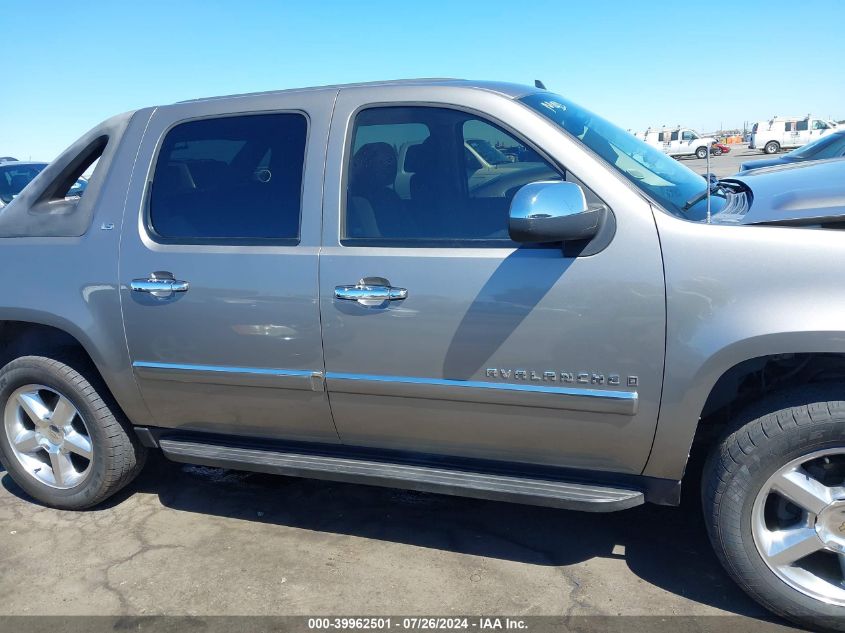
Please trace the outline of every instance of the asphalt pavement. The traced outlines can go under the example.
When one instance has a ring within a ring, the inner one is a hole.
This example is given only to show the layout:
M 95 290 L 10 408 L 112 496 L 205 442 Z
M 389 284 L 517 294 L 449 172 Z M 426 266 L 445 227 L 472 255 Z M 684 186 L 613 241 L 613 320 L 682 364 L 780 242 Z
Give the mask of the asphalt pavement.
M 624 630 L 654 631 L 658 622 L 675 630 L 781 630 L 782 625 L 739 590 L 721 569 L 708 544 L 694 491 L 680 508 L 645 506 L 613 514 L 582 513 L 364 486 L 256 474 L 175 464 L 154 455 L 137 481 L 102 506 L 86 512 L 57 511 L 34 504 L 0 468 L 0 615 L 17 615 L 367 615 L 386 614 L 608 616 Z
M 750 150 L 746 144 L 739 144 L 735 145 L 731 145 L 731 152 L 717 156 L 711 156 L 710 162 L 711 168 L 711 172 L 720 178 L 732 175 L 739 172 L 741 163 L 770 157 L 759 150 Z M 702 174 L 707 173 L 707 163 L 706 159 L 689 158 L 684 157 L 679 159 L 682 164 L 688 167 L 697 173 Z

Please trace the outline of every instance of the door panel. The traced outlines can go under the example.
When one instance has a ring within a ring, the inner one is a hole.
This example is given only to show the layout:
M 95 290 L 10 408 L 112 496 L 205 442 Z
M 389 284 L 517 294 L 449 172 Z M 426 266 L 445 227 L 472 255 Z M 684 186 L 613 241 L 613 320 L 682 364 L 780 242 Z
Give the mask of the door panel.
M 232 105 L 213 101 L 160 108 L 151 119 L 132 180 L 123 232 L 120 267 L 122 303 L 130 355 L 143 397 L 159 426 L 233 434 L 337 442 L 322 378 L 322 351 L 317 297 L 322 173 L 331 104 L 336 90 L 296 96 L 269 95 L 251 98 L 233 124 L 224 114 Z M 152 293 L 133 291 L 130 281 L 163 271 L 190 285 L 186 292 Z M 173 124 L 197 118 L 223 130 L 214 139 Z M 293 115 L 307 122 L 307 135 L 296 141 L 282 119 L 267 112 Z M 305 143 L 305 169 L 300 176 L 286 166 L 296 161 L 285 153 L 297 143 Z M 296 237 L 296 215 L 290 216 L 292 200 L 299 200 L 301 190 L 301 226 Z M 162 169 L 148 169 L 160 144 Z M 212 219 L 210 208 L 233 214 Z M 151 198 L 149 225 L 143 200 Z M 206 231 L 201 238 L 193 239 L 199 225 Z M 169 144 L 168 137 L 188 130 Z M 271 139 L 266 147 L 254 139 Z M 152 194 L 144 186 L 152 179 Z M 235 182 L 226 190 L 220 183 Z
M 343 155 L 357 150 L 348 140 L 354 112 L 366 105 L 358 90 L 341 90 L 334 116 L 327 169 L 323 251 L 320 270 L 326 381 L 340 438 L 350 444 L 473 457 L 639 473 L 646 459 L 655 427 L 661 382 L 665 331 L 662 263 L 650 206 L 599 167 L 595 159 L 517 103 L 492 95 L 443 94 L 443 101 L 455 107 L 484 113 L 500 126 L 518 130 L 529 139 L 555 139 L 539 149 L 559 164 L 579 167 L 568 174 L 584 182 L 615 211 L 617 234 L 608 248 L 592 257 L 564 258 L 559 248 L 519 248 L 507 241 L 478 248 L 465 243 L 442 246 L 378 245 L 378 239 L 360 247 L 353 239 L 342 242 Z M 334 287 L 373 277 L 407 292 L 407 298 L 369 307 L 334 297 Z M 432 102 L 432 95 L 407 88 L 407 103 Z M 411 179 L 410 190 L 426 190 Z M 466 180 L 465 161 L 458 168 Z

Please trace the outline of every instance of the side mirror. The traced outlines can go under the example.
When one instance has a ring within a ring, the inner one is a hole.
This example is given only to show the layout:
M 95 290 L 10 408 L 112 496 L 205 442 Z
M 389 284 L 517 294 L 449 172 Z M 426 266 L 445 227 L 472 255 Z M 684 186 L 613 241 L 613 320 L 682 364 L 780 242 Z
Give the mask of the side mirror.
M 588 207 L 583 189 L 576 183 L 564 181 L 538 181 L 524 186 L 517 191 L 510 204 L 509 231 L 511 239 L 517 242 L 536 243 L 548 243 L 587 240 L 596 236 L 603 224 L 608 213 L 606 207 L 592 208 Z

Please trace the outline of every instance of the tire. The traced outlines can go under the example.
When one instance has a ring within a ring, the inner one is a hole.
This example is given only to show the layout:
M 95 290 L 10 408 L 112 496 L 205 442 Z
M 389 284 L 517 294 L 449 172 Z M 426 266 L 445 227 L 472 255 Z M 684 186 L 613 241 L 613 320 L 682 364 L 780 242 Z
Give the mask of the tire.
M 814 494 L 804 498 L 788 485 L 796 475 L 802 486 L 819 484 L 818 473 L 839 482 L 839 467 L 845 480 L 845 388 L 843 383 L 807 386 L 775 395 L 759 403 L 737 418 L 721 441 L 711 451 L 703 471 L 702 496 L 705 521 L 711 542 L 719 560 L 736 583 L 762 606 L 792 621 L 815 629 L 845 630 L 845 587 L 840 576 L 845 577 L 840 550 L 830 551 L 829 544 L 838 549 L 845 540 L 845 504 L 832 495 L 822 502 Z M 789 534 L 801 536 L 791 543 L 801 543 L 801 549 L 785 549 L 778 538 L 767 541 L 770 535 L 787 535 L 779 530 L 801 530 Z M 808 582 L 795 570 L 811 569 L 822 584 Z M 805 499 L 799 504 L 791 503 L 790 499 Z M 804 509 L 818 504 L 814 512 Z M 787 496 L 780 490 L 793 490 Z
M 42 356 L 24 356 L 11 361 L 0 370 L 0 455 L 10 477 L 30 496 L 48 506 L 61 509 L 80 510 L 96 505 L 128 484 L 142 469 L 147 454 L 100 377 L 87 359 L 55 359 Z
M 713 156 L 721 156 L 723 152 L 722 151 L 721 149 L 717 148 L 715 148 L 712 152 Z
M 768 155 L 775 154 L 780 151 L 780 144 L 774 141 L 769 141 L 764 147 L 764 153 Z
M 704 159 L 706 158 L 708 153 L 708 149 L 707 148 L 702 146 L 696 149 L 695 156 L 700 159 Z

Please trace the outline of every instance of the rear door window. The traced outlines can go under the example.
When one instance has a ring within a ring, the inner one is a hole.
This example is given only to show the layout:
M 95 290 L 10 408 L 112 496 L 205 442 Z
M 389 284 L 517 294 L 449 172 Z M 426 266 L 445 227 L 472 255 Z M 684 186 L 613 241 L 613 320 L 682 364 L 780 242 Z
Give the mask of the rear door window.
M 189 121 L 173 127 L 164 138 L 154 170 L 148 214 L 149 229 L 158 241 L 178 243 L 223 244 L 295 244 L 299 241 L 301 196 L 307 126 L 306 118 L 297 112 L 212 118 Z

